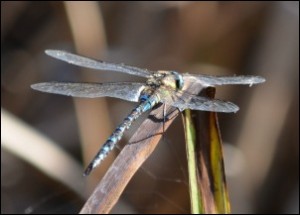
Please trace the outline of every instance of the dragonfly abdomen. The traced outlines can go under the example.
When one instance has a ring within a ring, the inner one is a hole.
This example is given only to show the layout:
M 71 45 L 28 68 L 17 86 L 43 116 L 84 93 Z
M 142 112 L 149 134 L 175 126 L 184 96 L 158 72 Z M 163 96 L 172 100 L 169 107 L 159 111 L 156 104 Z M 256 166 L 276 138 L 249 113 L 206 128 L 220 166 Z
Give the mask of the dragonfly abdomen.
M 85 176 L 89 175 L 92 170 L 97 166 L 106 158 L 108 154 L 115 146 L 121 139 L 125 131 L 125 130 L 129 129 L 133 121 L 134 121 L 143 113 L 149 110 L 155 105 L 157 104 L 157 100 L 155 96 L 147 96 L 149 97 L 145 100 L 141 99 L 141 103 L 134 109 L 132 111 L 115 130 L 112 134 L 103 145 L 96 155 L 95 157 L 85 170 L 84 175 Z

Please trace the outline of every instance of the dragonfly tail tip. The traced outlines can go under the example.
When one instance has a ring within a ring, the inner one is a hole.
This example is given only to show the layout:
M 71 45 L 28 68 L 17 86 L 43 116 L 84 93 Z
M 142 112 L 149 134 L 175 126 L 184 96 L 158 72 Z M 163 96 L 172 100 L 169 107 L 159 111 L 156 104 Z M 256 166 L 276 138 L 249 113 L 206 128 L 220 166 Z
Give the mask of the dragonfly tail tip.
M 88 176 L 91 172 L 93 168 L 93 167 L 89 165 L 86 169 L 83 174 L 84 177 Z

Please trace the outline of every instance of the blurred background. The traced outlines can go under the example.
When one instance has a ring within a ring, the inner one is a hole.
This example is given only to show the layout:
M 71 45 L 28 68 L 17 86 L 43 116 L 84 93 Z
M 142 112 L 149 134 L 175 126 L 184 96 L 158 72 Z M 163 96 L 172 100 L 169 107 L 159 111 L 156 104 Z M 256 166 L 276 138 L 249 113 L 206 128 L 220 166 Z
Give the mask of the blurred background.
M 29 86 L 34 83 L 52 81 L 93 82 L 122 81 L 144 81 L 136 77 L 117 73 L 84 69 L 50 58 L 44 54 L 44 49 L 61 49 L 98 59 L 156 70 L 160 69 L 217 75 L 260 75 L 268 80 L 263 84 L 251 87 L 245 86 L 229 86 L 217 88 L 216 98 L 232 101 L 241 108 L 237 114 L 219 114 L 220 129 L 223 139 L 225 166 L 230 199 L 233 213 L 299 213 L 299 2 L 123 2 L 17 2 L 1 1 L 1 213 L 78 213 L 84 202 L 109 166 L 118 152 L 112 153 L 92 175 L 86 178 L 82 177 L 83 169 L 113 130 L 133 108 L 134 104 L 116 99 L 78 99 L 35 92 Z M 189 213 L 189 199 L 185 174 L 184 135 L 179 117 L 168 131 L 154 153 L 134 178 L 113 210 L 114 213 Z M 143 119 L 141 119 L 126 133 L 123 144 L 130 138 Z

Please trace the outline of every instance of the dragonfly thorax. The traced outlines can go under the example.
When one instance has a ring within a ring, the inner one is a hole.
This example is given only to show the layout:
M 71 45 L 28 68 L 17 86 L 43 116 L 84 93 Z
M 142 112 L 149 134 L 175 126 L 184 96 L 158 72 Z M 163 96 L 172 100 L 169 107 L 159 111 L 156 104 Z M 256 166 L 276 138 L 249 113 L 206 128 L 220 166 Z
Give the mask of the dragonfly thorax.
M 176 91 L 182 89 L 183 85 L 183 80 L 182 76 L 178 73 L 174 71 L 158 71 L 149 77 L 146 82 L 146 85 L 142 91 L 139 97 L 139 101 L 145 104 L 146 105 L 142 105 L 143 109 L 143 112 L 148 110 L 155 106 L 157 104 L 161 102 L 161 96 L 167 95 L 168 93 L 172 91 Z
M 160 70 L 152 75 L 147 81 L 147 86 L 149 86 L 153 88 L 158 88 L 162 85 L 167 86 L 176 91 L 182 89 L 183 85 L 183 77 L 178 72 L 172 71 L 168 71 Z

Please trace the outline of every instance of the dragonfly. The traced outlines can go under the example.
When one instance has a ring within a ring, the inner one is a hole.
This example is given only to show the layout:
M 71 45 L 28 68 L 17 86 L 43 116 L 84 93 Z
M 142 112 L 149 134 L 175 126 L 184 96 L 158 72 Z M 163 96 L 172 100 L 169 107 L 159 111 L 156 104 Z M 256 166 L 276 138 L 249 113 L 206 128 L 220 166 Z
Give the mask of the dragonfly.
M 57 82 L 50 82 L 38 83 L 31 85 L 31 88 L 38 91 L 75 97 L 91 98 L 106 97 L 112 97 L 134 102 L 138 102 L 138 104 L 115 130 L 102 146 L 84 172 L 85 176 L 89 175 L 93 169 L 97 167 L 105 158 L 121 139 L 124 133 L 139 116 L 161 103 L 173 106 L 182 111 L 186 109 L 205 111 L 230 113 L 239 111 L 239 107 L 230 102 L 194 95 L 187 92 L 183 89 L 186 81 L 192 81 L 200 84 L 204 87 L 211 87 L 225 85 L 251 85 L 265 82 L 265 78 L 258 76 L 209 76 L 211 75 L 181 73 L 174 71 L 167 71 L 163 70 L 153 71 L 123 64 L 110 63 L 93 59 L 59 50 L 46 50 L 45 53 L 52 57 L 74 65 L 92 69 L 119 72 L 141 77 L 146 78 L 145 83 L 131 82 L 117 82 L 95 83 L 79 83 Z

